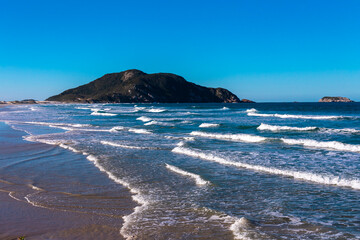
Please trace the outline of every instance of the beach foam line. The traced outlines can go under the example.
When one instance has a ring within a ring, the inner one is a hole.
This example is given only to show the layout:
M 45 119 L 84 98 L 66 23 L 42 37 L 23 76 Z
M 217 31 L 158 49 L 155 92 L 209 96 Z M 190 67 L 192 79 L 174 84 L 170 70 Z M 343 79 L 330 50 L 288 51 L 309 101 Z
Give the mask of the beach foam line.
M 252 135 L 246 134 L 217 134 L 201 132 L 197 131 L 194 131 L 190 133 L 190 135 L 203 137 L 210 138 L 225 140 L 237 141 L 248 142 L 261 142 L 266 140 L 267 138 L 259 136 Z
M 340 151 L 359 152 L 360 152 L 360 145 L 345 144 L 345 143 L 334 141 L 318 141 L 310 139 L 293 139 L 281 138 L 282 141 L 287 144 L 292 145 L 302 145 L 306 147 L 318 148 L 323 149 L 331 149 Z
M 129 128 L 128 131 L 140 134 L 152 134 L 152 132 L 145 129 L 131 128 Z
M 145 116 L 141 116 L 141 117 L 136 118 L 136 120 L 141 120 L 139 121 L 147 122 L 152 121 L 152 119 L 148 117 Z
M 141 194 L 141 193 L 138 189 L 134 188 L 127 182 L 122 180 L 123 179 L 117 178 L 112 172 L 108 171 L 99 163 L 99 159 L 93 155 L 88 155 L 87 158 L 90 161 L 102 172 L 104 172 L 108 177 L 110 179 L 117 183 L 122 185 L 129 189 L 132 194 L 132 198 L 135 202 L 139 204 L 139 206 L 136 206 L 131 214 L 123 217 L 124 223 L 121 229 L 120 228 L 120 233 L 124 238 L 129 239 L 133 239 L 133 236 L 129 233 L 128 229 L 131 228 L 131 223 L 137 219 L 137 215 L 144 210 L 145 210 L 150 203 L 150 201 L 146 200 Z
M 198 126 L 201 128 L 210 128 L 219 127 L 220 125 L 221 124 L 207 123 L 203 123 Z
M 268 117 L 270 117 L 286 118 L 303 119 L 310 119 L 317 120 L 336 119 L 340 119 L 345 117 L 343 116 L 322 116 L 318 115 L 318 116 L 305 115 L 301 115 L 283 114 L 276 114 L 278 113 L 273 114 L 269 114 L 257 113 L 259 112 L 255 109 L 249 109 L 247 110 L 246 111 L 248 116 Z
M 185 155 L 192 157 L 198 158 L 209 161 L 215 162 L 220 164 L 242 168 L 259 172 L 262 172 L 274 175 L 278 175 L 287 177 L 291 177 L 295 179 L 308 181 L 320 184 L 329 185 L 334 185 L 344 187 L 349 187 L 355 189 L 360 189 L 360 179 L 349 179 L 343 178 L 336 176 L 315 174 L 313 173 L 305 172 L 290 170 L 280 169 L 272 167 L 267 167 L 259 165 L 255 165 L 239 162 L 232 161 L 212 154 L 190 149 L 190 148 L 179 147 L 175 147 L 172 152 Z
M 209 184 L 211 182 L 206 181 L 199 176 L 199 175 L 185 171 L 177 167 L 167 164 L 166 163 L 166 168 L 172 171 L 181 175 L 187 176 L 195 180 L 196 184 L 201 186 Z
M 313 131 L 319 129 L 318 127 L 298 127 L 282 126 L 272 125 L 261 123 L 261 125 L 256 128 L 259 130 L 265 130 L 277 132 L 278 131 Z

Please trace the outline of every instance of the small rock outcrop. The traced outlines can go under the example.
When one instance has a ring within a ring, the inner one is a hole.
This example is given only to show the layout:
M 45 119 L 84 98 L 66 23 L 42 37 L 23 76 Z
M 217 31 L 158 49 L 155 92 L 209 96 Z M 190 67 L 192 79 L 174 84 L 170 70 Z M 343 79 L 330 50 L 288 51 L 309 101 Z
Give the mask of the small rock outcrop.
M 241 101 L 239 102 L 246 103 L 254 103 L 256 102 L 246 99 L 241 99 Z
M 183 77 L 169 73 L 165 73 L 147 74 L 139 70 L 134 69 L 116 73 L 107 74 L 87 84 L 71 89 L 67 90 L 60 94 L 47 99 L 47 101 L 70 102 L 95 103 L 151 103 L 155 102 L 162 103 L 209 103 L 213 102 L 224 103 L 237 103 L 241 101 L 236 95 L 225 89 L 221 88 L 208 88 L 186 81 Z
M 322 98 L 318 101 L 321 102 L 353 102 L 355 101 L 348 99 L 350 98 L 342 97 L 331 97 L 327 96 Z

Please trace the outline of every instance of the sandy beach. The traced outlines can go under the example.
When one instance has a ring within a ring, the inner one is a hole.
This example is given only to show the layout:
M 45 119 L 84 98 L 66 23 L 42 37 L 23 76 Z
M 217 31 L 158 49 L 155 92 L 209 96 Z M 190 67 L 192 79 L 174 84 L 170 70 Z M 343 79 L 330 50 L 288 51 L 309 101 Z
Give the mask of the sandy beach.
M 129 214 L 135 205 L 131 200 L 128 190 L 120 185 L 115 184 L 97 169 L 82 155 L 73 153 L 55 146 L 24 141 L 22 137 L 25 133 L 13 129 L 4 123 L 0 123 L 0 224 L 1 228 L 0 239 L 15 239 L 23 235 L 28 239 L 123 239 L 120 232 L 123 222 L 122 216 Z M 32 197 L 37 199 L 35 205 Z

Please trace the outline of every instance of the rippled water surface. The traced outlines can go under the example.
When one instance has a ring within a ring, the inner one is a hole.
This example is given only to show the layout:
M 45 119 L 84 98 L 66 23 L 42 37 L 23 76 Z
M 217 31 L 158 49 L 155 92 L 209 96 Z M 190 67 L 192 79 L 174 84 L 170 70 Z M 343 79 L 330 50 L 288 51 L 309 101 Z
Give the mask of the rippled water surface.
M 129 212 L 120 199 L 113 201 L 108 198 L 101 198 L 88 203 L 102 209 L 101 214 L 124 216 L 124 223 L 119 231 L 124 238 L 147 239 L 152 238 L 165 239 L 360 239 L 360 103 L 261 103 L 253 104 L 91 104 L 11 106 L 0 108 L 0 120 L 17 130 L 25 131 L 24 139 L 31 142 L 38 142 L 61 147 L 85 156 L 111 183 L 102 182 L 113 192 L 122 191 L 123 187 L 129 189 L 137 206 Z M 42 205 L 48 200 L 41 194 L 24 195 L 30 203 Z M 52 196 L 51 204 L 66 207 L 66 199 L 61 194 Z M 73 188 L 70 183 L 64 186 L 63 193 Z M 41 188 L 32 184 L 33 190 L 41 192 Z M 76 175 L 77 164 L 71 167 Z M 119 190 L 114 189 L 112 184 L 119 185 Z M 80 187 L 86 192 L 85 184 Z

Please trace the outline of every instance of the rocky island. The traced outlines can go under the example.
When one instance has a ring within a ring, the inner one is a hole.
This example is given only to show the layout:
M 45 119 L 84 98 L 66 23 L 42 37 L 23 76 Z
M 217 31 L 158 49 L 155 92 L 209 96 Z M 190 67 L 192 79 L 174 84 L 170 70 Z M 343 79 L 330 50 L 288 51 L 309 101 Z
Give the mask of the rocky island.
M 186 81 L 183 77 L 169 73 L 165 73 L 147 74 L 139 70 L 133 69 L 122 72 L 107 74 L 87 84 L 71 89 L 67 90 L 60 94 L 47 99 L 47 101 L 69 102 L 90 103 L 151 103 L 155 102 L 162 103 L 208 103 L 212 102 L 217 103 L 235 103 L 242 102 L 237 96 L 226 89 L 220 88 L 211 88 L 205 87 Z M 253 102 L 249 100 L 244 100 L 243 102 Z
M 322 98 L 318 101 L 321 102 L 353 102 L 355 101 L 348 99 L 350 98 L 342 97 L 331 97 L 327 96 Z

